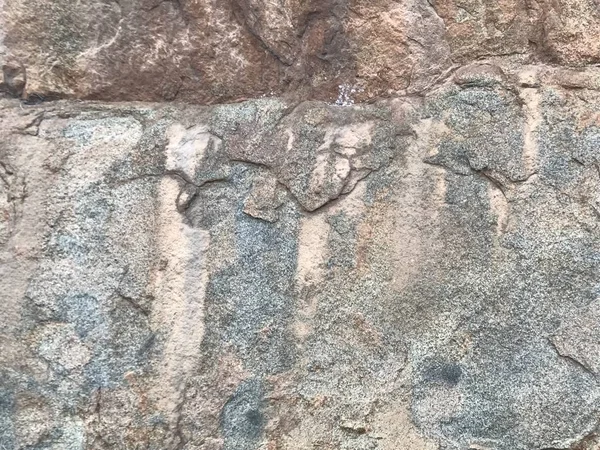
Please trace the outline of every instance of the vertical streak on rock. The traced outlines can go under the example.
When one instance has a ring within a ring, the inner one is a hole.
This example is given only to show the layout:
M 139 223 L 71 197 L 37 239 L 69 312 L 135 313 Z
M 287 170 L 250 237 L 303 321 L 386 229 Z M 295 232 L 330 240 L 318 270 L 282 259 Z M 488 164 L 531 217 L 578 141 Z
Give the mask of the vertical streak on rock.
M 325 261 L 327 249 L 327 240 L 329 225 L 326 221 L 326 214 L 316 214 L 302 218 L 300 230 L 298 256 L 297 276 L 299 284 L 322 281 L 323 271 L 322 265 Z
M 441 208 L 445 200 L 446 190 L 445 171 L 423 164 L 423 159 L 436 144 L 439 137 L 448 131 L 444 125 L 425 119 L 413 127 L 417 135 L 417 140 L 406 154 L 405 167 L 406 175 L 403 180 L 403 184 L 397 195 L 397 205 L 390 219 L 394 225 L 393 246 L 396 260 L 400 262 L 395 272 L 394 281 L 395 288 L 400 291 L 410 285 L 414 276 L 418 274 L 421 269 L 421 264 L 432 247 L 434 238 L 433 232 L 438 221 Z M 430 199 L 424 199 L 423 192 L 427 192 L 426 183 L 430 183 L 429 190 Z
M 441 206 L 444 204 L 447 192 L 447 185 L 445 175 L 445 171 L 442 169 L 436 169 L 436 180 L 435 182 L 433 198 L 437 205 Z M 440 211 L 435 210 L 437 214 Z
M 534 88 L 525 88 L 520 92 L 520 96 L 524 103 L 524 111 L 526 120 L 524 130 L 523 163 L 526 178 L 537 172 L 538 144 L 537 131 L 542 122 L 540 107 L 541 96 L 538 90 Z
M 300 303 L 294 327 L 294 332 L 297 338 L 303 340 L 311 331 L 310 321 L 316 312 L 316 299 L 310 293 L 310 287 L 317 285 L 324 279 L 324 266 L 326 262 L 328 249 L 327 244 L 329 232 L 329 225 L 326 220 L 327 214 L 316 214 L 304 217 L 301 221 L 298 242 L 298 257 L 296 277 L 297 288 L 300 293 Z M 308 291 L 305 295 L 302 291 Z
M 177 212 L 176 201 L 179 191 L 179 183 L 169 178 L 163 178 L 160 183 L 159 192 L 158 230 L 156 236 L 160 257 L 159 266 L 155 279 L 154 293 L 156 298 L 155 302 L 154 319 L 158 328 L 166 331 L 163 362 L 160 372 L 165 384 L 158 387 L 157 396 L 160 400 L 160 406 L 166 412 L 173 412 L 179 403 L 185 379 L 190 375 L 196 360 L 204 333 L 204 300 L 208 276 L 203 256 L 209 244 L 209 235 L 206 231 L 192 228 L 182 221 L 182 216 Z
M 417 155 L 420 159 L 416 162 L 419 167 L 423 157 L 428 156 L 432 153 L 442 138 L 451 132 L 442 122 L 435 122 L 431 119 L 424 119 L 417 123 L 414 127 L 417 137 L 416 148 L 417 146 Z M 439 167 L 430 167 L 433 172 L 434 184 L 432 200 L 437 207 L 432 209 L 435 214 L 439 214 L 439 209 L 444 205 L 447 193 L 446 170 Z M 408 162 L 412 162 L 410 155 Z
M 508 223 L 509 204 L 506 198 L 500 189 L 492 183 L 488 183 L 488 195 L 491 209 L 497 219 L 496 235 L 502 235 L 506 230 Z
M 17 152 L 13 160 L 1 155 L 0 162 L 23 168 L 23 172 L 18 174 L 29 188 L 28 196 L 22 199 L 19 214 L 14 218 L 16 228 L 15 232 L 8 235 L 8 241 L 0 243 L 0 339 L 0 406 L 0 448 L 16 448 L 18 437 L 18 412 L 12 413 L 18 409 L 15 397 L 15 390 L 7 373 L 18 373 L 26 364 L 29 343 L 20 336 L 19 329 L 22 324 L 22 311 L 29 282 L 34 274 L 40 257 L 45 229 L 47 193 L 46 189 L 32 189 L 33 186 L 44 186 L 56 182 L 54 178 L 43 169 L 43 162 L 54 149 L 46 142 L 30 137 L 22 137 L 17 142 L 26 150 Z M 0 184 L 0 195 L 10 199 L 10 187 Z M 0 128 L 3 132 L 11 129 L 5 120 L 1 120 Z M 0 221 L 11 219 L 3 214 Z M 42 424 L 35 429 L 44 429 Z M 2 141 L 9 141 L 4 135 Z M 0 42 L 0 59 L 2 48 Z
M 400 291 L 411 283 L 414 276 L 418 274 L 425 249 L 423 232 L 419 227 L 433 218 L 426 218 L 427 213 L 419 204 L 419 187 L 418 180 L 422 178 L 425 170 L 415 159 L 408 156 L 406 164 L 410 174 L 407 178 L 405 188 L 399 196 L 395 219 L 396 224 L 394 232 L 394 246 L 395 256 L 399 262 L 394 279 L 394 285 Z

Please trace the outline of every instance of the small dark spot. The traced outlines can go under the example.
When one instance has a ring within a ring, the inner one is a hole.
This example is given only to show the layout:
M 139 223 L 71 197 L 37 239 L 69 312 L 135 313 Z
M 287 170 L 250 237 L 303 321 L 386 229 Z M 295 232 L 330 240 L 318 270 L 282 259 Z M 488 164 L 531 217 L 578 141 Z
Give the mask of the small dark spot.
M 254 427 L 260 427 L 262 423 L 262 417 L 261 412 L 255 409 L 253 409 L 246 412 L 246 418 L 248 423 Z
M 155 346 L 156 340 L 156 333 L 152 333 L 139 350 L 138 353 L 139 355 L 143 355 L 149 352 Z
M 441 382 L 453 386 L 459 383 L 462 373 L 462 369 L 458 364 L 452 363 L 441 363 L 432 364 L 432 365 L 425 370 L 425 379 L 434 382 Z

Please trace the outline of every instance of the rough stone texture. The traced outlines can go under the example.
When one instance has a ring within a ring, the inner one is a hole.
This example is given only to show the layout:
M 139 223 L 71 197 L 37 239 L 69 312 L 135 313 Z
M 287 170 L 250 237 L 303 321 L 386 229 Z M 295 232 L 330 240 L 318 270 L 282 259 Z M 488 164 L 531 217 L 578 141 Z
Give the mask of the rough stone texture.
M 4 449 L 140 449 L 231 450 L 320 449 L 503 450 L 597 448 L 600 417 L 600 71 L 544 67 L 474 64 L 461 67 L 448 82 L 438 83 L 426 94 L 345 107 L 318 102 L 260 99 L 231 105 L 117 104 L 58 102 L 29 105 L 6 99 L 0 103 L 0 292 L 3 307 L 0 317 L 0 447 Z M 261 8 L 252 25 L 265 40 L 287 31 L 268 19 L 271 10 Z M 170 13 L 184 21 L 177 3 L 164 2 L 139 17 Z M 379 27 L 361 27 L 372 42 L 390 38 Z M 281 44 L 279 58 L 285 61 L 293 49 Z M 106 3 L 105 14 L 117 9 L 116 3 Z M 252 4 L 238 4 L 240 11 L 252 10 Z M 507 46 L 522 42 L 517 33 Z M 458 24 L 448 34 L 460 36 Z
M 416 0 L 154 0 L 9 0 L 1 2 L 0 64 L 3 68 L 5 91 L 32 99 L 66 97 L 114 101 L 134 100 L 151 101 L 174 100 L 205 104 L 284 94 L 300 99 L 344 100 L 348 95 L 357 100 L 422 92 L 457 67 L 476 60 L 503 57 L 525 64 L 558 64 L 577 66 L 600 63 L 600 4 L 596 0 Z
M 0 426 L 0 450 L 567 450 L 600 450 L 600 7 L 599 0 L 0 0 Z

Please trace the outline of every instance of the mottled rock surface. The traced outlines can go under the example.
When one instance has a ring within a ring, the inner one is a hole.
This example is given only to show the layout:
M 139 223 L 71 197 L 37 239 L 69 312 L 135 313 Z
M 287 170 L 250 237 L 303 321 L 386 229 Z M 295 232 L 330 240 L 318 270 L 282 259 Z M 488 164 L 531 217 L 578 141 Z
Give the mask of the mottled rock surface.
M 600 3 L 596 0 L 77 0 L 0 0 L 0 450 L 600 450 Z
M 231 105 L 117 104 L 59 102 L 30 105 L 3 99 L 0 110 L 1 270 L 0 439 L 2 449 L 266 449 L 495 449 L 502 450 L 596 448 L 600 411 L 600 99 L 598 71 L 528 66 L 515 70 L 482 64 L 465 66 L 426 95 L 345 107 L 316 102 L 261 99 Z

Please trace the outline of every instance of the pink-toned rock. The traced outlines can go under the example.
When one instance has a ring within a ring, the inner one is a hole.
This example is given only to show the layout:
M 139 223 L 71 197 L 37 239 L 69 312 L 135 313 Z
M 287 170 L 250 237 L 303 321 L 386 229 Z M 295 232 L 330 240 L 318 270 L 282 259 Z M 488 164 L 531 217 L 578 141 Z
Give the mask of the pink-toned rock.
M 299 1 L 234 0 L 225 2 L 212 0 L 88 0 L 84 2 L 33 0 L 11 0 L 3 5 L 4 37 L 0 52 L 4 75 L 3 90 L 17 96 L 64 97 L 118 101 L 132 100 L 177 101 L 208 104 L 274 95 L 286 94 L 305 99 L 317 99 L 347 103 L 381 97 L 421 92 L 443 77 L 455 64 L 464 65 L 479 59 L 500 57 L 525 62 L 547 62 L 578 66 L 600 62 L 600 14 L 596 0 L 569 0 L 529 2 L 522 0 L 483 1 L 463 0 L 439 0 L 431 4 L 424 0 L 378 0 L 366 2 L 357 0 Z

